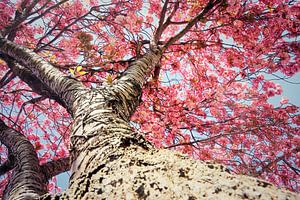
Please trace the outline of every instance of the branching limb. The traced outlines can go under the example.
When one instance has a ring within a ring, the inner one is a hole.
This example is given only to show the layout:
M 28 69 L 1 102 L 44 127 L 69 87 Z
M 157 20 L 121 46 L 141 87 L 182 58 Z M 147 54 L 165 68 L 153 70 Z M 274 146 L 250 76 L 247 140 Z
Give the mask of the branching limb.
M 182 37 L 198 22 L 206 15 L 216 6 L 224 1 L 225 0 L 219 0 L 213 1 L 215 0 L 210 0 L 201 13 L 194 18 L 187 24 L 183 30 L 182 30 L 177 34 L 169 39 L 167 43 L 164 45 L 163 50 L 167 49 L 167 48 Z
M 63 100 L 53 91 L 46 85 L 41 81 L 34 75 L 32 73 L 30 70 L 13 61 L 14 60 L 6 56 L 1 56 L 0 54 L 0 56 L 7 64 L 13 73 L 13 74 L 17 76 L 23 81 L 36 93 L 44 97 L 55 100 L 58 103 L 65 108 L 68 109 L 67 106 Z M 0 86 L 2 86 L 1 82 L 0 81 Z
M 284 163 L 298 175 L 300 175 L 300 170 L 294 167 L 285 159 L 283 159 Z
M 64 172 L 69 171 L 71 166 L 71 162 L 70 157 L 65 157 L 67 158 L 62 158 L 57 160 L 53 160 L 46 163 L 40 166 L 41 170 L 47 180 L 48 180 L 57 175 Z M 16 162 L 15 157 L 14 157 L 12 152 L 9 152 L 8 158 L 4 163 L 0 165 L 0 176 L 3 175 L 11 170 L 16 166 Z
M 9 70 L 2 78 L 0 81 L 0 88 L 4 87 L 5 85 L 9 83 L 9 82 L 15 78 L 15 76 L 12 72 L 12 70 Z
M 45 97 L 41 96 L 41 97 L 34 98 L 30 100 L 23 103 L 21 107 L 19 112 L 15 121 L 15 123 L 16 125 L 18 121 L 21 113 L 22 113 L 23 110 L 25 110 L 25 106 L 29 104 L 36 104 L 38 102 L 45 100 Z
M 71 166 L 71 162 L 70 157 L 65 157 L 67 158 L 62 158 L 58 160 L 50 161 L 46 163 L 41 166 L 41 170 L 45 175 L 47 179 L 49 179 L 63 172 L 69 171 Z
M 11 40 L 13 40 L 16 34 L 16 31 L 20 24 L 26 20 L 32 10 L 37 4 L 40 0 L 36 0 L 32 1 L 29 5 L 27 5 L 28 1 L 24 0 L 23 0 L 20 6 L 20 9 L 21 10 L 17 9 L 15 15 L 15 19 L 7 26 L 0 32 L 1 35 L 4 36 L 8 35 L 8 39 Z
M 114 86 L 112 92 L 113 90 L 113 96 L 121 97 L 116 101 L 122 102 L 116 110 L 118 110 L 119 114 L 125 121 L 129 121 L 130 118 L 136 109 L 137 106 L 139 105 L 142 92 L 142 88 L 145 83 L 147 78 L 153 69 L 159 62 L 162 54 L 161 50 L 157 48 L 153 48 L 148 52 L 141 58 L 135 61 L 128 67 Z
M 79 90 L 84 90 L 86 89 L 80 81 L 70 78 L 66 76 L 61 72 L 53 66 L 47 62 L 41 57 L 27 48 L 7 40 L 8 39 L 0 38 L 0 52 L 14 58 L 20 65 L 25 66 L 31 71 L 34 76 L 35 76 L 55 93 L 59 97 L 64 100 L 65 105 L 67 105 L 68 110 L 71 111 L 73 107 L 73 104 L 76 98 L 76 94 L 77 94 Z
M 161 10 L 161 15 L 159 21 L 159 25 L 155 35 L 154 40 L 157 43 L 159 39 L 159 38 L 163 31 L 163 23 L 164 25 L 165 16 L 166 14 L 169 1 L 170 0 L 166 0 L 163 7 L 162 12 Z
M 170 1 L 166 1 L 162 10 L 160 19 L 158 28 L 155 34 L 154 40 L 155 44 L 158 44 L 159 42 L 159 40 L 164 30 L 172 23 L 171 20 L 172 18 L 175 14 L 179 7 L 179 1 L 175 2 L 175 5 L 171 13 L 166 20 L 165 19 L 166 12 L 167 10 L 167 6 L 169 2 Z M 165 20 L 165 23 L 164 21 Z
M 46 176 L 42 173 L 37 155 L 33 146 L 26 138 L 26 137 L 15 130 L 8 127 L 5 124 L 1 119 L 0 121 L 0 141 L 7 147 L 14 157 L 15 163 L 14 172 L 4 192 L 3 199 L 37 199 L 43 194 L 47 193 L 47 181 Z
M 40 14 L 39 15 L 34 17 L 35 18 L 30 19 L 30 21 L 25 24 L 30 24 L 39 19 L 48 13 L 52 10 L 56 8 L 62 4 L 68 1 L 69 0 L 62 0 L 57 3 L 51 6 L 44 11 Z M 33 14 L 35 14 L 41 11 L 43 8 L 44 7 L 49 3 L 47 2 L 43 7 L 39 9 L 32 13 Z

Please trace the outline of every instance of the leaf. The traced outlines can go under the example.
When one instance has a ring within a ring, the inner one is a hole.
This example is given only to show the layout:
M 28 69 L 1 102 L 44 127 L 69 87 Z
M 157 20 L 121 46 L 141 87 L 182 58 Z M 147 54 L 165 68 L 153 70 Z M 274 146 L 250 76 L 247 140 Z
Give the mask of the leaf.
M 76 67 L 76 72 L 80 72 L 82 70 L 82 66 L 80 65 Z
M 4 61 L 0 59 L 0 65 L 4 65 L 6 63 Z
M 69 68 L 69 70 L 72 75 L 77 77 L 80 76 L 87 74 L 88 72 L 82 70 L 83 67 L 80 65 L 78 65 L 75 69 Z
M 71 68 L 69 68 L 70 73 L 74 76 L 75 76 L 75 70 Z
M 51 63 L 52 62 L 55 62 L 56 60 L 56 56 L 55 55 L 51 55 L 49 59 Z
M 89 72 L 84 71 L 80 71 L 77 73 L 81 76 L 87 74 Z
M 106 78 L 107 83 L 111 85 L 112 85 L 113 81 L 112 75 L 110 73 Z
M 274 8 L 268 5 L 267 6 L 268 10 L 271 12 L 275 11 L 274 10 Z

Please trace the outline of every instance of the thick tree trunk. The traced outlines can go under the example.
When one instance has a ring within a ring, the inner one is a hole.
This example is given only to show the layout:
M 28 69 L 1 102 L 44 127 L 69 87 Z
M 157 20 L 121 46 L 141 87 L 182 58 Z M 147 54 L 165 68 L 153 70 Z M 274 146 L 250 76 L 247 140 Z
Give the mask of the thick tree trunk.
M 128 141 L 128 144 L 124 141 L 123 145 L 108 155 L 102 156 L 91 153 L 84 159 L 83 165 L 77 175 L 72 177 L 70 188 L 58 199 L 184 199 L 188 200 L 195 199 L 295 199 L 300 198 L 291 193 L 279 190 L 270 184 L 257 179 L 244 176 L 233 175 L 227 172 L 223 166 L 211 163 L 205 163 L 198 161 L 192 160 L 179 154 L 164 150 L 146 149 L 136 142 Z
M 196 161 L 181 154 L 166 150 L 157 150 L 140 135 L 136 134 L 129 125 L 129 119 L 138 104 L 138 99 L 144 79 L 140 78 L 142 74 L 149 73 L 149 65 L 153 66 L 159 61 L 160 51 L 154 51 L 146 55 L 143 60 L 135 63 L 129 68 L 125 77 L 120 79 L 116 85 L 103 86 L 93 90 L 85 91 L 75 102 L 75 106 L 73 130 L 71 134 L 71 143 L 72 165 L 69 189 L 60 196 L 56 196 L 57 199 L 185 199 L 189 200 L 206 198 L 213 199 L 296 199 L 295 194 L 281 190 L 266 182 L 253 178 L 245 176 L 232 175 L 221 165 Z
M 114 109 L 114 104 L 119 103 L 110 98 L 110 86 L 85 93 L 78 103 L 78 109 L 76 113 L 72 136 L 72 153 L 73 161 L 69 188 L 61 196 L 52 197 L 56 199 L 78 199 L 82 200 L 87 199 L 184 199 L 188 200 L 205 198 L 210 199 L 298 199 L 300 197 L 290 192 L 277 189 L 276 187 L 268 183 L 255 178 L 244 176 L 230 174 L 224 166 L 217 164 L 197 161 L 175 152 L 164 150 L 157 150 L 141 136 L 133 132 L 127 121 L 122 118 Z M 51 198 L 48 195 L 46 199 Z

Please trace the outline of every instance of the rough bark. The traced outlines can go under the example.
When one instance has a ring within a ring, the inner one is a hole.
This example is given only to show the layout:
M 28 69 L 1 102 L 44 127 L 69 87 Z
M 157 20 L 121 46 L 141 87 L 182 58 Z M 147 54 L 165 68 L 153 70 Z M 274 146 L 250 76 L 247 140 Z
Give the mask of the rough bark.
M 110 95 L 110 86 L 87 92 L 80 100 L 78 106 L 78 110 L 75 114 L 75 121 L 71 138 L 72 146 L 71 152 L 73 160 L 69 188 L 61 195 L 52 197 L 52 199 L 165 199 L 221 199 L 296 199 L 300 197 L 288 191 L 279 190 L 274 186 L 264 181 L 250 177 L 230 174 L 224 166 L 212 163 L 208 163 L 197 161 L 180 154 L 165 150 L 157 150 L 140 135 L 133 132 L 127 122 L 114 109 L 113 103 L 106 100 Z M 43 199 L 51 199 L 50 195 L 46 195 Z
M 146 149 L 137 142 L 128 141 L 128 143 L 124 142 L 122 147 L 120 147 L 108 155 L 95 157 L 87 157 L 84 162 L 88 162 L 92 161 L 96 164 L 89 164 L 86 168 L 82 168 L 80 174 L 71 180 L 71 185 L 69 189 L 60 196 L 56 196 L 56 199 L 137 199 L 183 199 L 187 200 L 196 199 L 280 199 L 299 199 L 299 196 L 283 190 L 279 190 L 269 183 L 251 177 L 235 175 L 228 173 L 224 167 L 218 164 L 196 161 L 182 155 L 165 150 Z M 116 142 L 116 140 L 111 140 L 111 142 Z
M 12 71 L 15 76 L 17 76 L 23 81 L 36 93 L 46 98 L 52 99 L 54 100 L 62 106 L 67 109 L 68 109 L 68 107 L 62 99 L 53 91 L 46 85 L 36 77 L 34 76 L 30 70 L 22 66 L 16 62 L 12 59 L 6 56 L 1 56 L 0 54 L 0 58 L 1 58 L 6 62 L 8 66 Z
M 42 165 L 41 166 L 41 170 L 42 172 L 48 180 L 55 176 L 61 174 L 59 173 L 65 172 L 70 170 L 70 165 L 71 165 L 69 156 L 65 158 L 63 158 L 56 160 L 50 161 Z
M 47 180 L 43 173 L 40 171 L 39 161 L 34 148 L 30 142 L 24 136 L 13 129 L 6 126 L 2 120 L 0 120 L 0 139 L 3 144 L 9 149 L 14 158 L 15 168 L 12 176 L 4 192 L 3 199 L 13 200 L 36 199 L 47 192 Z
M 5 145 L 8 149 L 9 153 L 8 160 L 0 166 L 0 174 L 2 175 L 13 169 L 13 172 L 8 184 L 5 189 L 3 196 L 3 200 L 22 200 L 26 199 L 30 200 L 39 199 L 39 197 L 47 192 L 47 184 L 49 179 L 57 175 L 70 169 L 70 158 L 64 158 L 48 162 L 42 165 L 39 164 L 39 161 L 33 145 L 28 141 L 26 137 L 17 131 L 5 125 L 3 121 L 0 118 L 0 139 L 1 143 Z
M 73 107 L 73 103 L 76 97 L 75 92 L 80 91 L 80 89 L 84 89 L 84 86 L 77 80 L 66 76 L 38 55 L 29 49 L 0 37 L 0 52 L 12 58 L 21 65 L 24 66 L 31 71 L 33 75 L 50 88 L 53 92 L 59 96 L 59 98 L 63 100 L 69 112 L 72 113 Z
M 110 96 L 114 98 L 113 104 L 115 112 L 117 112 L 121 118 L 125 120 L 125 121 L 129 121 L 131 116 L 135 111 L 137 106 L 139 105 L 142 92 L 142 88 L 146 81 L 146 79 L 157 63 L 159 63 L 162 53 L 159 48 L 153 48 L 141 58 L 132 63 L 117 82 L 117 83 L 108 89 Z

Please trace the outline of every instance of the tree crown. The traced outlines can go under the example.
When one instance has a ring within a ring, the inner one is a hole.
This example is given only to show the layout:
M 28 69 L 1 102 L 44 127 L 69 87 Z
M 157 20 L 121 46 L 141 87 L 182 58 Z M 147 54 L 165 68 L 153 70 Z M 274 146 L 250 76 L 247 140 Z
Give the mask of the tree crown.
M 159 148 L 167 148 L 177 150 L 201 160 L 214 160 L 228 165 L 233 172 L 259 177 L 295 191 L 299 191 L 300 155 L 299 151 L 300 135 L 299 127 L 300 121 L 298 106 L 293 105 L 283 98 L 278 107 L 268 103 L 269 98 L 282 93 L 281 86 L 269 77 L 287 79 L 299 72 L 299 28 L 300 8 L 299 2 L 292 0 L 263 0 L 259 1 L 243 0 L 194 0 L 166 1 L 114 0 L 105 2 L 92 0 L 80 1 L 29 0 L 15 1 L 5 0 L 0 3 L 0 28 L 2 37 L 26 47 L 40 56 L 50 64 L 70 78 L 82 82 L 86 87 L 96 88 L 102 85 L 114 85 L 132 62 L 142 57 L 155 46 L 163 52 L 159 65 L 155 66 L 144 85 L 140 105 L 131 119 L 132 127 Z M 70 111 L 64 108 L 64 102 L 44 88 L 31 74 L 33 70 L 1 52 L 0 57 L 0 95 L 0 118 L 9 126 L 22 133 L 33 145 L 38 155 L 41 164 L 68 156 L 69 137 L 71 122 Z M 7 149 L 1 146 L 1 164 L 8 159 Z M 49 190 L 59 190 L 52 181 L 49 185 Z M 2 186 L 7 183 L 8 174 L 1 181 Z

